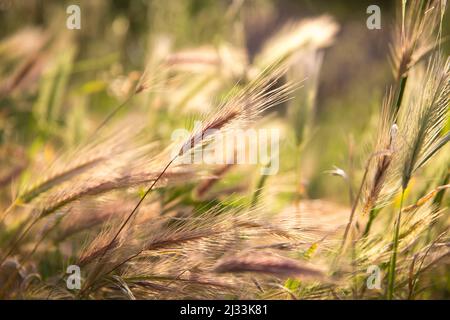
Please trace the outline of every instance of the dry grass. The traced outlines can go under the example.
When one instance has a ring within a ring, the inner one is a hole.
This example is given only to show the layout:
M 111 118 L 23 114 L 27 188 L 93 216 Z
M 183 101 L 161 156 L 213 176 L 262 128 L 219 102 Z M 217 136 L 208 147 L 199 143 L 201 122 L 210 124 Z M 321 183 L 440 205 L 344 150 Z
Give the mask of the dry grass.
M 324 155 L 316 153 L 317 159 L 309 160 L 308 148 L 323 119 L 316 117 L 320 78 L 327 48 L 340 45 L 336 40 L 339 27 L 331 16 L 289 22 L 264 43 L 252 58 L 241 45 L 224 42 L 219 45 L 175 50 L 166 36 L 154 34 L 146 70 L 120 79 L 126 83 L 116 105 L 96 119 L 84 109 L 65 115 L 59 101 L 83 102 L 76 92 L 60 91 L 61 79 L 73 77 L 72 68 L 83 68 L 70 59 L 52 59 L 62 44 L 38 29 L 25 29 L 0 42 L 0 55 L 9 61 L 21 60 L 10 69 L 0 67 L 0 99 L 18 99 L 31 89 L 30 79 L 37 77 L 41 83 L 33 110 L 40 130 L 50 130 L 33 142 L 0 144 L 0 160 L 8 166 L 0 171 L 0 299 L 316 299 L 445 298 L 440 291 L 422 290 L 436 282 L 440 284 L 449 279 L 434 280 L 434 274 L 448 268 L 448 159 L 450 84 L 450 64 L 441 47 L 445 1 L 429 1 L 423 6 L 419 1 L 401 5 L 391 43 L 393 77 L 382 101 L 371 150 L 363 161 L 354 160 L 347 170 L 336 168 L 328 172 L 344 179 L 342 202 L 308 197 L 306 163 L 320 160 Z M 277 127 L 283 140 L 279 155 L 282 162 L 278 176 L 262 176 L 259 169 L 271 162 L 257 166 L 190 164 L 185 160 L 213 146 L 220 134 L 250 128 Z M 187 122 L 189 117 L 201 120 L 202 124 L 181 141 L 169 141 L 171 132 Z M 68 290 L 66 267 L 72 264 L 81 266 L 83 284 L 79 290 Z M 374 264 L 382 271 L 382 290 L 369 290 L 366 285 L 367 269 Z M 72 124 L 85 135 L 77 140 L 63 134 Z M 44 77 L 46 63 L 58 77 Z M 225 16 L 239 27 L 238 17 L 230 13 Z M 12 152 L 20 159 L 14 163 L 7 159 Z M 94 81 L 84 90 L 98 90 Z M 286 116 L 278 111 L 287 107 Z M 372 136 L 372 127 L 364 128 Z

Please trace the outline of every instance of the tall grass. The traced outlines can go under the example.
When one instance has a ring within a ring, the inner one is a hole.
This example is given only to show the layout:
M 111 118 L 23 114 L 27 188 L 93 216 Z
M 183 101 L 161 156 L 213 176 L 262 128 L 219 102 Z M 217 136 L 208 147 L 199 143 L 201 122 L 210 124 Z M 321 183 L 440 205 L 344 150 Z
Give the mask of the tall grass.
M 389 41 L 392 77 L 377 89 L 385 92 L 384 99 L 367 95 L 366 105 L 380 105 L 373 117 L 379 126 L 359 122 L 348 128 L 322 105 L 326 99 L 339 99 L 340 77 L 329 84 L 330 50 L 342 50 L 340 27 L 331 14 L 284 23 L 253 50 L 242 35 L 250 12 L 263 21 L 269 21 L 272 8 L 234 1 L 224 14 L 213 5 L 200 23 L 215 36 L 205 41 L 206 31 L 184 38 L 194 22 L 186 8 L 172 4 L 151 4 L 148 15 L 154 18 L 148 31 L 147 47 L 124 45 L 128 52 L 147 50 L 142 72 L 125 72 L 131 62 L 112 55 L 96 61 L 82 43 L 49 25 L 46 29 L 22 29 L 0 43 L 0 94 L 2 134 L 0 141 L 0 299 L 382 299 L 447 298 L 448 292 L 449 222 L 448 218 L 449 152 L 450 61 L 445 53 L 443 27 L 446 1 L 398 1 L 396 23 Z M 280 133 L 280 168 L 276 176 L 261 175 L 260 168 L 270 166 L 272 159 L 257 165 L 190 163 L 187 159 L 213 149 L 222 134 L 250 128 L 277 128 Z M 124 17 L 117 17 L 113 25 L 117 42 L 135 35 Z M 73 291 L 66 286 L 68 264 L 81 267 L 81 288 Z M 340 158 L 329 159 L 323 133 L 332 130 L 331 143 L 343 157 L 351 159 L 347 169 Z M 348 149 L 341 148 L 336 128 L 348 133 L 363 129 Z M 379 267 L 381 289 L 367 286 L 367 269 L 372 266 Z M 190 134 L 179 141 L 171 141 L 173 131 L 185 127 Z M 333 170 L 314 172 L 322 162 L 336 166 Z M 364 144 L 367 136 L 372 138 L 368 153 Z M 359 91 L 358 83 L 352 83 L 351 93 Z M 202 125 L 191 128 L 193 120 L 200 120 Z M 339 90 L 324 90 L 324 83 Z M 317 178 L 327 186 L 320 190 Z M 340 110 L 349 117 L 351 109 Z M 336 183 L 331 176 L 344 178 Z M 337 95 L 325 98 L 323 92 Z

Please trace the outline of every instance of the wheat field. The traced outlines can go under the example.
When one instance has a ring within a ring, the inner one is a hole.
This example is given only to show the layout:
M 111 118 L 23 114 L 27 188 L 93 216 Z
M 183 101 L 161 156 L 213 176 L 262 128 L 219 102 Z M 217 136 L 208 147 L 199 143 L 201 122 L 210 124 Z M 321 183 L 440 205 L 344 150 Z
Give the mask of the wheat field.
M 390 299 L 450 299 L 449 169 L 450 91 L 449 29 L 445 1 L 394 1 L 381 5 L 381 28 L 369 28 L 368 2 L 236 0 L 140 1 L 79 1 L 75 9 L 60 1 L 0 1 L 0 299 Z M 270 134 L 270 154 L 257 153 L 254 144 Z M 230 148 L 220 143 L 226 134 L 235 137 Z M 224 161 L 212 161 L 219 153 Z

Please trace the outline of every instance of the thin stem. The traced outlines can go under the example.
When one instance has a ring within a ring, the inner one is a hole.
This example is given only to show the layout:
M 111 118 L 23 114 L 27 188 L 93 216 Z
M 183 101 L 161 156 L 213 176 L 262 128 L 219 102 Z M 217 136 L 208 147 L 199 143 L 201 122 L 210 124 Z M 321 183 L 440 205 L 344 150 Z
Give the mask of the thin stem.
M 24 239 L 27 234 L 39 220 L 39 218 L 35 218 L 31 223 L 13 242 L 8 252 L 4 255 L 0 261 L 0 267 L 6 259 L 13 253 L 18 246 L 20 242 Z
M 156 184 L 161 178 L 170 166 L 175 160 L 178 156 L 178 155 L 173 158 L 168 163 L 158 176 L 144 194 L 122 224 L 112 239 L 105 248 L 105 249 L 99 259 L 98 264 L 99 265 L 108 251 L 111 249 L 113 244 L 116 240 L 122 231 L 131 219 L 136 213 L 138 209 L 146 197 L 152 190 L 153 188 Z M 79 296 L 82 296 L 86 291 L 90 289 L 91 285 L 79 293 Z
M 402 76 L 400 80 L 399 85 L 397 92 L 397 97 L 396 101 L 394 114 L 394 118 L 396 118 L 400 109 L 403 98 L 408 76 Z
M 342 244 L 340 249 L 335 260 L 334 265 L 336 265 L 338 261 L 340 256 L 344 253 L 347 245 L 347 241 L 350 229 L 353 223 L 354 216 L 366 181 L 368 173 L 369 173 L 369 167 L 371 162 L 374 157 L 378 155 L 377 153 L 373 153 L 369 158 L 367 161 L 365 168 L 364 174 L 361 181 L 356 197 L 354 200 L 351 211 L 348 224 L 347 223 L 346 228 L 344 232 Z
M 260 178 L 257 185 L 251 201 L 250 208 L 254 208 L 257 204 L 259 200 L 259 198 L 262 192 L 264 186 L 269 175 L 263 174 Z
M 400 228 L 401 219 L 404 196 L 405 192 L 405 188 L 403 188 L 402 191 L 400 203 L 400 206 L 395 225 L 392 253 L 390 262 L 389 267 L 388 277 L 387 300 L 393 300 L 395 280 L 396 264 L 398 247 Z
M 345 229 L 341 248 L 341 252 L 342 254 L 345 250 L 347 243 L 347 241 L 351 226 L 352 226 L 354 217 L 363 188 L 368 172 L 368 165 L 365 171 L 356 197 L 354 200 L 350 215 L 348 224 L 346 225 L 346 229 Z
M 103 120 L 94 131 L 91 136 L 92 137 L 96 135 L 106 124 L 108 122 L 128 103 L 136 94 L 135 92 L 132 94 L 124 101 L 120 104 Z
M 0 223 L 2 223 L 7 216 L 12 210 L 13 209 L 16 207 L 19 202 L 18 203 L 18 199 L 16 199 L 16 200 L 12 202 L 10 206 L 3 212 L 1 217 L 0 218 Z
M 151 191 L 156 184 L 174 161 L 176 158 L 175 156 L 165 167 L 144 194 L 130 213 L 126 219 L 122 224 L 117 232 L 113 238 L 106 247 L 106 248 L 101 256 L 99 262 L 109 250 L 121 232 L 130 220 L 133 217 L 144 200 Z
M 367 237 L 369 235 L 371 227 L 380 210 L 381 209 L 376 209 L 372 208 L 369 215 L 369 219 L 366 225 L 363 235 L 363 237 Z
M 351 266 L 352 264 L 353 284 L 354 288 L 353 289 L 353 299 L 356 300 L 358 299 L 358 286 L 357 273 L 356 254 L 356 241 L 354 240 L 352 240 L 351 244 L 351 255 L 352 261 Z

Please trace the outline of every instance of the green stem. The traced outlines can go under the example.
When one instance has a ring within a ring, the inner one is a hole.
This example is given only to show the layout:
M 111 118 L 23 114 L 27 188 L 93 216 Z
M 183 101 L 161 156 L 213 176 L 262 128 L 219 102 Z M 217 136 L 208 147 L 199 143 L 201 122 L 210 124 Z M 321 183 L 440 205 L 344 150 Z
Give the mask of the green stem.
M 261 175 L 252 198 L 250 208 L 254 208 L 257 204 L 260 196 L 262 192 L 264 186 L 266 182 L 268 175 Z
M 395 225 L 395 229 L 394 233 L 392 253 L 390 262 L 389 267 L 388 278 L 387 299 L 392 301 L 394 293 L 395 278 L 396 266 L 397 254 L 399 238 L 400 228 L 402 209 L 405 191 L 405 188 L 403 188 L 402 191 L 399 211 Z
M 369 219 L 366 225 L 363 235 L 363 237 L 367 237 L 369 235 L 371 227 L 380 210 L 381 209 L 376 209 L 372 208 L 369 215 Z
M 394 112 L 395 117 L 396 117 L 398 113 L 402 102 L 408 76 L 404 76 L 400 78 L 399 86 L 397 92 L 397 96 L 395 108 L 395 114 Z

